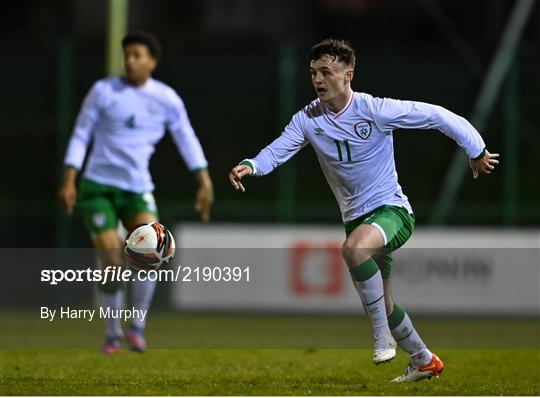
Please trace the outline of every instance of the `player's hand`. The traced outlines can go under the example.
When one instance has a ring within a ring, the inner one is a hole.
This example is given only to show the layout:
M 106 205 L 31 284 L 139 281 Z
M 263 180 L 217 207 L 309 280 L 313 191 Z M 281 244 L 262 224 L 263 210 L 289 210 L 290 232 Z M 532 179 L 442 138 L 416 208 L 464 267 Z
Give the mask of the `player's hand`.
M 77 191 L 75 183 L 64 183 L 60 189 L 58 193 L 58 199 L 60 203 L 68 215 L 72 215 L 74 210 L 77 198 Z
M 473 179 L 478 178 L 480 173 L 487 174 L 491 174 L 491 172 L 499 162 L 497 159 L 500 155 L 496 153 L 492 154 L 485 150 L 484 156 L 482 158 L 474 160 L 475 159 L 470 159 L 469 164 L 470 162 L 470 167 L 472 171 Z
M 58 193 L 58 199 L 60 203 L 68 215 L 72 215 L 77 199 L 77 193 L 76 182 L 78 170 L 73 167 L 67 166 L 64 171 L 63 183 Z
M 242 178 L 247 175 L 252 175 L 253 171 L 251 167 L 245 164 L 241 164 L 234 167 L 229 174 L 229 179 L 233 187 L 237 190 L 241 190 L 242 193 L 246 191 L 241 181 Z

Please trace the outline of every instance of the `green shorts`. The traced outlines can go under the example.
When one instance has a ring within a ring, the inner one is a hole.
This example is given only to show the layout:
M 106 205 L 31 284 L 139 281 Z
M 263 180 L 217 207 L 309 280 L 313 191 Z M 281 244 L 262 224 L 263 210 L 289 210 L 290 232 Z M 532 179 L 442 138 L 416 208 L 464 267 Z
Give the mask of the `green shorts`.
M 415 225 L 415 221 L 414 214 L 410 214 L 407 209 L 398 206 L 390 205 L 384 205 L 369 213 L 352 221 L 348 222 L 344 225 L 347 237 L 357 227 L 362 224 L 367 224 L 372 225 L 379 229 L 383 235 L 385 240 L 385 245 L 383 250 L 374 258 L 381 272 L 383 279 L 390 279 L 391 274 L 392 262 L 391 253 L 404 245 L 411 235 Z
M 77 207 L 83 218 L 85 226 L 91 235 L 117 228 L 119 219 L 126 223 L 137 214 L 142 213 L 149 213 L 158 216 L 155 200 L 151 192 L 140 194 L 127 191 L 111 186 L 98 183 L 88 179 L 82 179 L 80 183 Z

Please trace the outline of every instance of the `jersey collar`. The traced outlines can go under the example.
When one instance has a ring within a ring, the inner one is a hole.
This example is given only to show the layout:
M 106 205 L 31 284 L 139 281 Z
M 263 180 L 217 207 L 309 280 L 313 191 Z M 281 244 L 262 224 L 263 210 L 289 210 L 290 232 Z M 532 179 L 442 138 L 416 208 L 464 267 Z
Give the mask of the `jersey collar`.
M 119 78 L 122 84 L 126 87 L 128 87 L 134 90 L 139 91 L 144 90 L 151 86 L 153 83 L 153 78 L 151 77 L 148 78 L 146 82 L 142 85 L 137 87 L 131 85 L 127 83 L 124 76 L 120 76 Z
M 337 113 L 332 112 L 325 104 L 324 106 L 328 113 L 335 119 L 347 111 L 351 104 L 355 95 L 355 94 L 354 90 L 351 94 L 347 103 L 343 108 L 342 110 Z

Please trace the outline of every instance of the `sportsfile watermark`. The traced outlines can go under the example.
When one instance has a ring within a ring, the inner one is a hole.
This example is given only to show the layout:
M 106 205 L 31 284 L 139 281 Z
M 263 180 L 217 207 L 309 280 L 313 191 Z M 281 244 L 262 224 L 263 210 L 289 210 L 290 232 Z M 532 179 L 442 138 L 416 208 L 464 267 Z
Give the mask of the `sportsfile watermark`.
M 2 254 L 6 275 L 0 281 L 4 324 L 1 333 L 3 348 L 92 348 L 101 343 L 103 322 L 118 318 L 122 322 L 148 322 L 151 348 L 372 348 L 371 325 L 342 256 L 340 242 L 323 244 L 303 240 L 287 248 L 186 248 L 178 251 L 174 260 L 155 271 L 139 272 L 133 268 L 106 268 L 112 262 L 101 262 L 93 249 L 25 249 L 3 249 Z M 441 347 L 472 348 L 538 348 L 538 320 L 540 315 L 539 248 L 403 248 L 393 253 L 390 271 L 393 297 L 409 315 L 423 339 Z M 138 303 L 138 293 L 146 286 L 137 279 L 171 282 L 154 282 L 155 294 L 150 309 Z M 118 307 L 102 298 L 116 287 L 122 302 Z M 118 284 L 107 285 L 110 280 L 126 281 Z M 353 332 L 355 339 L 342 339 Z M 498 332 L 485 334 L 485 329 Z
M 102 285 L 113 282 L 145 281 L 172 282 L 250 282 L 250 266 L 178 266 L 173 269 L 145 270 L 137 270 L 127 269 L 119 267 L 108 266 L 102 269 L 93 269 L 89 267 L 85 269 L 45 269 L 41 270 L 41 281 L 53 286 L 63 282 L 95 282 Z

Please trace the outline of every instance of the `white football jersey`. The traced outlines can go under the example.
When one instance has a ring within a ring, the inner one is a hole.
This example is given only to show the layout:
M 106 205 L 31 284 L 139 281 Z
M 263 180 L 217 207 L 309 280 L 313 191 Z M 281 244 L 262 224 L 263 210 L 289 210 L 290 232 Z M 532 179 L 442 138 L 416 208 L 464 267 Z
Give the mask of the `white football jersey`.
M 100 80 L 94 84 L 84 101 L 69 143 L 64 164 L 78 169 L 82 167 L 89 143 L 93 138 L 93 146 L 84 173 L 84 177 L 100 183 L 137 193 L 153 191 L 154 187 L 149 170 L 149 161 L 157 143 L 163 138 L 166 128 L 170 131 L 180 153 L 190 170 L 195 170 L 207 167 L 207 162 L 199 141 L 192 127 L 182 100 L 173 89 L 163 83 L 150 78 L 143 86 L 136 87 L 126 84 L 119 76 Z
M 313 146 L 324 174 L 336 198 L 342 214 L 343 222 L 349 222 L 383 205 L 395 205 L 403 207 L 412 213 L 412 209 L 398 182 L 394 159 L 393 138 L 393 129 L 438 129 L 458 143 L 471 159 L 480 155 L 485 147 L 484 141 L 474 127 L 465 119 L 439 106 L 418 102 L 373 97 L 369 94 L 354 92 L 343 110 L 338 113 L 333 113 L 317 98 L 295 115 L 279 137 L 259 153 L 254 159 L 245 159 L 253 164 L 254 176 L 264 176 L 296 154 L 302 148 L 309 144 Z

